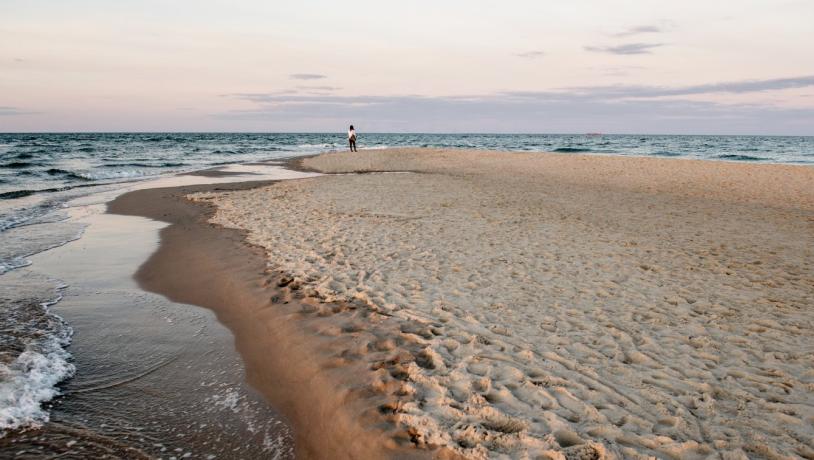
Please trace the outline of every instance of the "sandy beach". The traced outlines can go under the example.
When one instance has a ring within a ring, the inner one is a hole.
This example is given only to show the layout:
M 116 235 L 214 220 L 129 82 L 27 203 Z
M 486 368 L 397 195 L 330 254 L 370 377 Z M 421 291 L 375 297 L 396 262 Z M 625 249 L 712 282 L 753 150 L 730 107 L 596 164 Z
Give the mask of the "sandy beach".
M 391 2 L 13 2 L 0 19 L 0 154 L 0 459 L 312 460 L 814 460 L 814 70 L 810 62 L 814 1 L 552 2 L 398 4 Z
M 397 443 L 388 441 L 382 431 L 368 432 L 360 422 L 379 416 L 369 414 L 369 397 L 359 389 L 338 387 L 337 381 L 348 380 L 322 366 L 323 362 L 312 360 L 312 353 L 336 346 L 348 347 L 348 340 L 332 340 L 322 343 L 310 333 L 303 333 L 299 318 L 304 305 L 294 297 L 280 291 L 268 272 L 263 250 L 246 244 L 244 231 L 224 230 L 207 223 L 212 210 L 210 206 L 200 206 L 185 199 L 188 195 L 204 191 L 255 188 L 264 182 L 238 182 L 233 184 L 207 185 L 148 189 L 123 195 L 109 204 L 109 211 L 116 214 L 136 215 L 170 223 L 161 233 L 161 246 L 134 275 L 143 289 L 165 295 L 173 301 L 206 307 L 214 311 L 219 321 L 232 331 L 235 337 L 235 345 L 244 362 L 248 382 L 262 393 L 273 406 L 284 413 L 295 428 L 295 452 L 297 458 L 380 458 L 396 456 L 410 458 L 415 454 L 400 449 Z M 360 362 L 352 369 L 345 365 L 341 373 L 364 372 L 364 363 Z M 358 400 L 368 404 L 353 403 Z
M 140 281 L 150 290 L 173 293 L 188 303 L 206 304 L 208 300 L 182 297 L 204 286 L 237 295 L 229 301 L 253 308 L 217 314 L 234 332 L 254 386 L 269 389 L 262 370 L 271 367 L 288 383 L 265 395 L 292 420 L 299 438 L 331 440 L 332 453 L 364 447 L 384 456 L 412 453 L 439 456 L 538 458 L 814 458 L 814 340 L 810 339 L 814 316 L 814 171 L 810 167 L 681 160 L 448 150 L 394 149 L 321 155 L 297 162 L 300 169 L 333 174 L 235 191 L 209 191 L 190 195 L 195 202 L 217 206 L 210 223 L 240 231 L 229 237 L 235 245 L 245 236 L 255 254 L 248 268 L 230 267 L 231 275 L 204 277 L 192 286 L 158 282 L 161 250 L 140 270 Z M 229 257 L 214 250 L 213 271 Z M 310 455 L 320 457 L 327 453 L 314 443 Z M 358 444 L 337 444 L 363 434 Z

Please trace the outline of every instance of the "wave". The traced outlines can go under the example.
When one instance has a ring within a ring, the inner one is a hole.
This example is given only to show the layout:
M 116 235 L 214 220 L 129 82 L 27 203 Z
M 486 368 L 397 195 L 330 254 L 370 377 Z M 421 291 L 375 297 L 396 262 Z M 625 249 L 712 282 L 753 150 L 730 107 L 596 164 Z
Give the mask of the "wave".
M 61 169 L 55 168 L 51 168 L 46 171 L 46 174 L 53 176 L 60 176 L 67 179 L 71 179 L 83 181 L 87 181 L 90 180 L 80 175 L 73 172 Z
M 113 179 L 122 179 L 137 178 L 156 175 L 156 173 L 146 173 L 142 171 L 134 170 L 125 170 L 121 171 L 111 171 L 107 172 L 99 171 L 95 171 L 75 173 L 86 181 L 95 181 Z
M 311 144 L 306 143 L 304 144 L 299 144 L 295 146 L 298 148 L 331 148 L 339 146 L 339 144 L 335 143 L 331 143 Z
M 714 157 L 714 158 L 719 159 L 729 160 L 744 161 L 763 161 L 767 160 L 766 158 L 756 157 L 748 155 L 736 154 L 722 154 Z
M 7 164 L 0 165 L 0 167 L 12 169 L 18 169 L 30 167 L 34 166 L 38 166 L 37 165 L 36 163 L 20 161 L 14 161 L 16 162 L 5 163 Z
M 106 168 L 125 167 L 137 167 L 154 168 L 177 167 L 187 166 L 187 163 L 177 162 L 168 162 L 157 164 L 134 162 L 130 162 L 126 163 L 105 164 L 101 166 Z
M 560 147 L 562 148 L 557 148 L 551 151 L 561 153 L 573 153 L 588 152 L 593 151 L 589 148 L 579 147 Z
M 23 257 L 14 257 L 9 259 L 4 260 L 0 260 L 0 275 L 4 274 L 12 270 L 29 266 L 33 262 Z
M 0 193 L 0 199 L 12 199 L 19 198 L 32 195 L 38 192 L 37 190 L 16 190 L 12 191 Z
M 673 157 L 681 156 L 684 154 L 680 153 L 667 151 L 657 151 L 652 153 L 652 155 L 658 156 L 662 156 Z
M 3 312 L 2 323 L 11 322 L 10 326 L 18 333 L 10 339 L 11 343 L 3 343 L 4 350 L 23 350 L 13 361 L 0 363 L 0 374 L 4 377 L 0 382 L 0 436 L 2 431 L 39 426 L 49 420 L 49 414 L 41 405 L 59 394 L 58 383 L 74 375 L 75 367 L 70 362 L 71 356 L 65 349 L 70 343 L 73 332 L 63 319 L 49 311 L 49 307 L 62 299 L 60 294 L 55 299 L 40 303 L 18 302 Z M 26 318 L 28 324 L 36 324 L 36 330 L 19 329 L 21 318 Z
M 69 186 L 41 189 L 23 189 L 0 193 L 0 199 L 14 199 L 41 193 L 49 193 L 67 191 L 77 188 L 92 187 L 105 184 L 78 184 Z

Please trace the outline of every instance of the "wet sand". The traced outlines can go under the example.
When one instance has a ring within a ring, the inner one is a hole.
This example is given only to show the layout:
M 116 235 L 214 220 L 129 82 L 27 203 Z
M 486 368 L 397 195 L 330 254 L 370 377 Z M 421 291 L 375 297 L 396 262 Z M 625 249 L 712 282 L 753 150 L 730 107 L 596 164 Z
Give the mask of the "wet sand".
M 143 289 L 164 295 L 174 301 L 203 306 L 215 312 L 219 321 L 231 330 L 246 367 L 248 382 L 262 393 L 294 425 L 296 458 L 414 458 L 428 455 L 402 447 L 410 444 L 409 434 L 397 431 L 391 417 L 382 411 L 391 401 L 379 393 L 371 392 L 363 379 L 357 378 L 367 373 L 366 363 L 340 353 L 358 346 L 356 339 L 331 332 L 328 336 L 317 332 L 334 326 L 330 320 L 311 313 L 321 306 L 297 293 L 279 289 L 285 283 L 278 274 L 268 269 L 264 251 L 258 247 L 245 244 L 245 232 L 222 229 L 207 222 L 214 210 L 210 205 L 190 202 L 185 197 L 192 193 L 247 189 L 265 185 L 256 181 L 212 186 L 193 186 L 142 190 L 123 195 L 109 204 L 109 212 L 126 215 L 136 215 L 171 223 L 161 233 L 161 246 L 139 270 L 135 277 Z M 337 304 L 330 307 L 338 312 L 356 310 L 353 305 Z
M 814 458 L 814 344 L 810 332 L 814 326 L 814 168 L 681 160 L 414 149 L 393 150 L 323 155 L 300 161 L 301 169 L 330 173 L 367 172 L 288 181 L 246 191 L 195 194 L 193 199 L 218 206 L 212 223 L 244 231 L 250 243 L 264 248 L 272 272 L 263 275 L 280 285 L 279 299 L 302 297 L 301 323 L 325 349 L 309 358 L 315 376 L 333 372 L 332 380 L 372 394 L 391 424 L 382 435 L 405 435 L 418 447 L 447 449 L 474 459 L 503 455 L 551 458 Z M 365 426 L 376 418 L 356 418 Z
M 229 330 L 221 325 L 210 311 L 194 306 L 176 303 L 140 289 L 132 277 L 136 270 L 159 246 L 159 230 L 167 224 L 141 218 L 104 214 L 104 204 L 80 205 L 70 211 L 82 213 L 70 221 L 89 226 L 81 239 L 32 257 L 32 266 L 3 274 L 3 285 L 19 294 L 24 291 L 39 292 L 45 280 L 60 280 L 62 299 L 50 309 L 66 320 L 74 332 L 70 350 L 76 375 L 60 385 L 61 395 L 45 405 L 51 419 L 40 428 L 5 433 L 0 439 L 0 457 L 27 459 L 58 458 L 130 458 L 293 458 L 294 438 L 285 419 L 245 382 L 245 371 Z
M 291 458 L 294 454 L 294 439 L 289 422 L 245 381 L 245 367 L 234 345 L 234 335 L 207 309 L 170 301 L 165 297 L 142 290 L 133 277 L 137 270 L 159 246 L 159 231 L 168 224 L 157 220 L 105 213 L 107 203 L 128 190 L 207 183 L 215 190 L 219 183 L 258 179 L 280 179 L 304 176 L 266 164 L 232 165 L 209 171 L 207 176 L 167 176 L 150 181 L 126 183 L 69 201 L 58 216 L 20 229 L 35 238 L 59 232 L 75 237 L 76 229 L 86 229 L 80 238 L 30 257 L 31 265 L 4 274 L 0 297 L 3 307 L 30 316 L 31 327 L 47 334 L 49 322 L 63 320 L 73 331 L 68 360 L 76 375 L 58 385 L 60 395 L 43 405 L 35 424 L 5 432 L 0 437 L 0 458 Z M 32 371 L 26 376 L 34 385 L 19 388 L 22 418 L 39 402 L 25 399 L 27 394 L 53 390 L 49 381 L 59 369 L 42 368 L 43 374 Z M 62 297 L 48 312 L 39 304 L 53 300 Z M 11 334 L 25 334 L 30 330 L 8 329 Z

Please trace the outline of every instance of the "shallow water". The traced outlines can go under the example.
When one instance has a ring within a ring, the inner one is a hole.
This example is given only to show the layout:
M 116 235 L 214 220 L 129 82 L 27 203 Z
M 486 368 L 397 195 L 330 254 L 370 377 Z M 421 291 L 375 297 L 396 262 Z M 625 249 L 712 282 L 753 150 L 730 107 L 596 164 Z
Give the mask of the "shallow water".
M 120 194 L 137 189 L 235 181 L 281 179 L 305 175 L 270 165 L 224 165 L 225 177 L 165 176 L 148 181 L 113 184 L 95 188 L 95 193 L 73 197 L 31 219 L 0 232 L 4 262 L 0 276 L 0 448 L 0 457 L 58 455 L 62 457 L 151 457 L 238 458 L 255 457 L 287 458 L 294 454 L 290 430 L 275 411 L 245 383 L 243 365 L 234 348 L 232 335 L 206 310 L 172 302 L 138 288 L 131 276 L 158 247 L 158 231 L 164 224 L 140 218 L 105 214 L 106 203 Z
M 4 385 L 18 384 L 16 392 L 43 393 L 20 396 L 17 401 L 3 400 L 6 409 L 15 409 L 16 421 L 10 428 L 28 427 L 24 430 L 7 430 L 0 439 L 0 458 L 39 458 L 54 456 L 65 458 L 292 458 L 294 441 L 290 429 L 272 408 L 244 382 L 244 371 L 230 332 L 219 324 L 212 313 L 196 307 L 174 303 L 139 289 L 132 277 L 134 271 L 158 246 L 158 231 L 164 224 L 139 218 L 103 214 L 103 205 L 92 205 L 81 209 L 86 215 L 78 219 L 88 227 L 82 240 L 32 257 L 32 266 L 4 274 L 5 301 L 28 315 L 18 322 L 40 330 L 22 331 L 20 341 L 30 341 L 32 335 L 66 340 L 40 352 L 43 359 L 53 353 L 50 364 L 41 366 L 40 378 L 21 372 L 16 381 L 4 380 Z M 50 311 L 36 307 L 42 293 L 62 298 Z M 62 395 L 40 407 L 37 397 L 44 401 L 58 393 Z M 71 338 L 70 355 L 62 348 Z M 56 387 L 57 381 L 75 374 L 75 376 Z M 69 372 L 53 373 L 67 367 Z

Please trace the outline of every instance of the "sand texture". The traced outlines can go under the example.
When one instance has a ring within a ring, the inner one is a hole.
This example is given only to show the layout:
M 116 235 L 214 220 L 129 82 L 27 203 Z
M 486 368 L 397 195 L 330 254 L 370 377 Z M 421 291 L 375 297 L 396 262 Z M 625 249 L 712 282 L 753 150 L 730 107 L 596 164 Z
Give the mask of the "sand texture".
M 266 181 L 199 184 L 145 189 L 123 194 L 108 204 L 108 211 L 116 214 L 140 216 L 169 223 L 160 232 L 160 246 L 138 270 L 134 277 L 142 289 L 162 295 L 175 302 L 197 305 L 212 310 L 220 323 L 232 330 L 235 346 L 244 364 L 245 379 L 281 416 L 294 435 L 294 458 L 327 460 L 397 458 L 405 460 L 441 457 L 444 449 L 422 450 L 414 448 L 396 423 L 387 420 L 392 418 L 377 408 L 388 403 L 388 395 L 367 390 L 370 381 L 359 382 L 359 376 L 365 377 L 366 362 L 356 361 L 330 366 L 335 361 L 326 350 L 353 348 L 356 336 L 313 334 L 315 330 L 329 330 L 341 313 L 341 306 L 330 316 L 304 315 L 318 300 L 301 296 L 301 292 L 278 288 L 277 275 L 267 273 L 265 250 L 245 243 L 245 231 L 223 228 L 207 223 L 215 207 L 185 199 L 191 193 L 246 189 L 270 184 Z M 225 404 L 232 412 L 244 414 L 242 398 L 235 401 L 230 394 L 203 402 L 217 405 Z M 232 458 L 262 458 L 239 449 L 232 452 Z M 264 448 L 271 438 L 260 440 L 249 448 Z M 207 361 L 211 365 L 219 365 L 218 354 Z M 218 373 L 234 374 L 235 370 L 223 368 Z M 251 431 L 258 437 L 264 433 Z
M 287 286 L 324 303 L 350 302 L 367 315 L 338 315 L 332 335 L 356 338 L 356 348 L 333 351 L 344 359 L 365 362 L 374 382 L 370 390 L 388 394 L 394 402 L 387 408 L 417 446 L 444 446 L 472 458 L 814 458 L 814 168 L 701 161 L 442 150 L 401 149 L 324 155 L 304 160 L 301 167 L 329 173 L 376 171 L 368 174 L 340 174 L 283 182 L 257 189 L 196 194 L 193 199 L 216 203 L 215 224 L 248 230 L 248 240 L 266 249 L 270 267 L 280 271 Z M 312 314 L 330 318 L 333 311 L 327 307 Z

